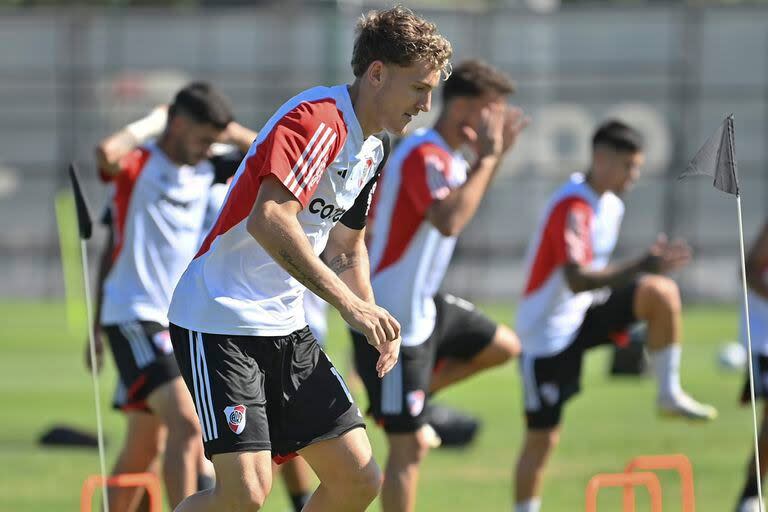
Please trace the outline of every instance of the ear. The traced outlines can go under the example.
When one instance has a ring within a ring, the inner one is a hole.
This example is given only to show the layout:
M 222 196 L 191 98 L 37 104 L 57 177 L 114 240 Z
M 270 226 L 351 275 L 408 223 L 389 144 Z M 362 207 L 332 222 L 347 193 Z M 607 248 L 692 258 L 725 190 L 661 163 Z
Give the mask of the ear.
M 379 60 L 374 60 L 369 66 L 366 72 L 366 77 L 369 83 L 375 88 L 380 88 L 387 78 L 388 70 L 385 64 Z

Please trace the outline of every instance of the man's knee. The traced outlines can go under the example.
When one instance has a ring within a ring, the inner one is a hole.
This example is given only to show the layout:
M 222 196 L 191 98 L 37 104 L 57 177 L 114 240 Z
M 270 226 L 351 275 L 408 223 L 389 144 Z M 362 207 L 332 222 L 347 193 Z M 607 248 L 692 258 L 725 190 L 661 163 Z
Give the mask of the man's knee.
M 499 325 L 494 336 L 493 345 L 497 348 L 499 363 L 505 362 L 512 358 L 515 358 L 519 356 L 521 351 L 521 346 L 519 338 L 513 330 L 504 325 Z
M 679 288 L 675 281 L 666 276 L 654 275 L 642 277 L 638 287 L 638 293 L 643 301 L 648 303 L 653 309 L 660 308 L 676 314 L 681 312 L 682 307 Z
M 379 494 L 383 481 L 383 476 L 379 468 L 375 463 L 371 463 L 359 470 L 355 475 L 347 484 L 347 492 L 356 496 L 362 500 L 372 501 Z
M 545 460 L 551 453 L 559 443 L 560 437 L 560 431 L 557 427 L 553 429 L 528 430 L 525 441 L 524 453 L 527 457 L 541 461 Z
M 233 511 L 253 512 L 261 510 L 270 492 L 271 483 L 261 482 L 248 482 L 244 481 L 235 489 L 231 489 L 226 493 L 220 493 L 220 503 L 223 502 L 223 510 L 229 511 Z
M 261 510 L 271 490 L 272 482 L 272 473 L 271 462 L 268 454 L 263 455 L 259 461 L 251 454 L 226 453 L 228 454 L 215 455 L 213 461 L 217 477 L 214 493 L 216 497 L 217 510 L 250 512 Z
M 430 447 L 429 435 L 426 426 L 422 426 L 419 430 L 411 433 L 393 434 L 388 434 L 389 448 L 389 458 L 391 462 L 395 462 L 399 466 L 404 466 L 414 464 L 420 464 L 429 451 Z

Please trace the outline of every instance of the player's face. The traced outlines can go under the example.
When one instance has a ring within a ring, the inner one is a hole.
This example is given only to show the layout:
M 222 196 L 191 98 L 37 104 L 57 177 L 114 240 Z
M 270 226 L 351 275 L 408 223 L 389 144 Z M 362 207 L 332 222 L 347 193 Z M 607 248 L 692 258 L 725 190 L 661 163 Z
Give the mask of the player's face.
M 609 189 L 618 195 L 622 195 L 632 188 L 639 178 L 641 168 L 645 160 L 645 155 L 641 152 L 609 151 L 608 164 L 610 168 L 611 184 Z
M 424 62 L 420 61 L 406 67 L 391 65 L 381 64 L 381 76 L 377 92 L 379 125 L 384 129 L 393 134 L 402 134 L 410 120 L 421 112 L 427 112 L 431 109 L 432 92 L 439 82 L 441 74 L 439 70 L 434 70 Z
M 220 136 L 223 131 L 209 124 L 203 124 L 195 122 L 189 119 L 183 118 L 183 125 L 177 130 L 176 147 L 177 157 L 179 161 L 187 165 L 195 165 L 207 157 L 210 147 Z

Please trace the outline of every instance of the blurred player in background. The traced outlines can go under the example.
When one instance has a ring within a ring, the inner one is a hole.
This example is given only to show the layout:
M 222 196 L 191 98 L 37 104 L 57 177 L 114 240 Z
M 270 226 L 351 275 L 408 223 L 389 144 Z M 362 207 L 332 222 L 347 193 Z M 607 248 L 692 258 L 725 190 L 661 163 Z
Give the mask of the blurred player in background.
M 517 466 L 515 492 L 518 512 L 534 512 L 540 510 L 540 492 L 545 463 L 559 440 L 562 408 L 569 399 L 579 392 L 583 353 L 597 345 L 628 342 L 627 328 L 639 320 L 647 323 L 647 343 L 658 386 L 657 403 L 660 413 L 695 420 L 711 420 L 717 415 L 713 407 L 698 403 L 681 389 L 679 374 L 681 347 L 681 300 L 676 282 L 662 275 L 685 266 L 691 258 L 690 248 L 682 241 L 669 242 L 661 235 L 644 256 L 625 263 L 607 264 L 617 241 L 625 207 L 621 197 L 637 181 L 644 158 L 642 137 L 636 130 L 618 121 L 611 121 L 599 126 L 592 139 L 592 163 L 586 174 L 575 173 L 555 192 L 545 210 L 544 217 L 530 243 L 527 258 L 527 282 L 518 308 L 516 327 L 524 349 L 521 359 L 527 432 Z
M 135 123 L 99 145 L 98 155 L 101 177 L 114 185 L 112 218 L 115 235 L 111 268 L 104 282 L 100 322 L 108 338 L 121 380 L 126 386 L 125 409 L 151 411 L 165 428 L 166 446 L 163 470 L 169 501 L 174 506 L 197 489 L 197 480 L 202 452 L 198 437 L 199 427 L 192 403 L 181 379 L 172 352 L 167 326 L 167 309 L 173 287 L 199 244 L 213 184 L 221 168 L 210 156 L 210 147 L 216 140 L 233 139 L 246 149 L 256 134 L 233 122 L 228 101 L 206 83 L 193 83 L 181 90 L 168 110 L 168 117 L 161 135 L 156 141 L 145 144 L 121 158 L 113 158 L 132 136 L 139 143 L 142 138 Z M 235 158 L 224 172 L 231 175 L 239 160 Z M 149 424 L 146 429 L 136 432 L 153 439 Z M 117 467 L 123 472 L 125 459 L 120 457 Z M 154 437 L 163 436 L 162 429 L 158 429 Z
M 765 274 L 768 269 L 768 223 L 765 223 L 749 251 L 746 263 L 746 278 L 749 289 L 748 296 L 750 311 L 749 322 L 751 334 L 753 358 L 752 362 L 755 394 L 756 398 L 764 400 L 768 393 L 768 281 Z M 737 512 L 759 512 L 758 491 L 753 453 L 749 460 L 744 486 L 736 508 Z M 758 438 L 759 457 L 761 462 L 760 472 L 761 480 L 765 477 L 768 452 L 768 406 L 764 404 L 763 419 Z M 742 403 L 749 404 L 750 398 L 748 375 L 741 396 Z M 741 338 L 746 348 L 746 319 L 742 310 L 741 327 Z
M 163 453 L 166 433 L 165 429 L 155 416 L 144 410 L 125 409 L 126 390 L 120 381 L 115 394 L 115 408 L 124 411 L 128 419 L 128 427 L 124 445 L 112 474 L 148 471 L 158 472 L 159 467 L 156 459 Z M 224 141 L 212 144 L 208 157 L 215 169 L 215 179 L 209 191 L 208 204 L 201 231 L 201 241 L 213 225 L 226 196 L 229 184 L 239 165 L 257 134 L 233 121 L 228 126 Z M 161 135 L 167 121 L 167 106 L 160 106 L 154 109 L 148 116 L 133 123 L 102 141 L 97 148 L 97 155 L 102 165 L 119 161 L 138 146 Z M 301 511 L 311 495 L 313 484 L 311 469 L 301 457 L 297 457 L 283 464 L 281 472 L 295 512 Z M 308 323 L 314 332 L 321 332 L 324 339 L 327 326 L 323 317 L 325 313 L 324 301 L 309 293 L 315 302 L 305 301 Z M 110 493 L 110 510 L 124 511 L 122 498 L 128 499 L 143 493 L 141 489 L 129 489 L 117 488 Z M 203 456 L 201 472 L 198 478 L 197 490 L 203 490 L 214 486 L 213 465 Z M 238 140 L 239 146 L 226 143 Z M 100 354 L 103 346 L 98 342 L 97 346 Z M 110 225 L 110 243 L 111 247 L 112 230 Z M 145 499 L 140 506 L 147 507 Z M 110 249 L 105 255 L 111 255 Z
M 312 88 L 287 101 L 268 121 L 239 168 L 216 223 L 176 287 L 169 312 L 172 339 L 179 366 L 201 417 L 205 450 L 216 468 L 217 487 L 186 499 L 177 511 L 260 510 L 272 486 L 271 457 L 281 461 L 299 452 L 311 466 L 321 481 L 304 510 L 364 511 L 378 492 L 381 478 L 364 427 L 363 419 L 340 375 L 318 345 L 304 319 L 302 296 L 307 288 L 334 306 L 351 326 L 363 332 L 380 353 L 376 367 L 381 377 L 397 362 L 400 340 L 398 323 L 385 309 L 376 306 L 370 284 L 364 237 L 368 204 L 384 153 L 382 142 L 373 135 L 384 130 L 400 134 L 414 115 L 430 109 L 431 93 L 448 64 L 452 48 L 434 26 L 402 7 L 368 13 L 358 24 L 352 59 L 355 81 L 350 85 Z M 328 266 L 317 256 L 325 250 Z
M 483 62 L 470 59 L 457 66 L 442 88 L 443 109 L 433 128 L 418 130 L 400 143 L 391 156 L 374 199 L 371 230 L 368 242 L 372 272 L 372 286 L 378 303 L 393 313 L 401 324 L 402 344 L 400 361 L 391 373 L 379 380 L 376 371 L 377 355 L 361 333 L 351 330 L 354 345 L 356 368 L 367 389 L 371 414 L 386 431 L 389 450 L 381 502 L 385 511 L 413 511 L 415 507 L 420 463 L 437 441 L 428 422 L 429 399 L 433 393 L 483 370 L 503 363 L 520 352 L 518 339 L 508 327 L 494 323 L 464 299 L 438 292 L 459 235 L 474 215 L 498 171 L 502 159 L 528 122 L 521 110 L 507 106 L 507 96 L 514 91 L 513 84 L 507 76 Z M 476 155 L 470 164 L 460 152 L 468 146 Z

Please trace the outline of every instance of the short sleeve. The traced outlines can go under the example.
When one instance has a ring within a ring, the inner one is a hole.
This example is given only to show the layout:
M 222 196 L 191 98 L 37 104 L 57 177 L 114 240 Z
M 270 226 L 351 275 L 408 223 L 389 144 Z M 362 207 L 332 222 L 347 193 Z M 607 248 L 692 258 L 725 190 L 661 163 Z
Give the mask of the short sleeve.
M 434 201 L 444 199 L 451 191 L 448 180 L 450 173 L 451 158 L 443 149 L 430 144 L 416 147 L 404 161 L 402 167 L 402 184 L 407 196 L 414 206 L 419 215 L 424 215 Z
M 563 228 L 561 246 L 564 251 L 564 261 L 584 265 L 592 262 L 593 252 L 591 233 L 592 209 L 584 200 L 574 200 L 567 203 L 565 214 L 565 220 Z
M 346 140 L 347 131 L 341 113 L 332 99 L 325 99 L 315 102 L 305 102 L 300 104 L 281 118 L 263 139 L 257 141 L 257 147 L 246 163 L 246 171 L 260 176 L 275 175 L 303 206 L 307 206 L 323 173 L 340 152 Z

